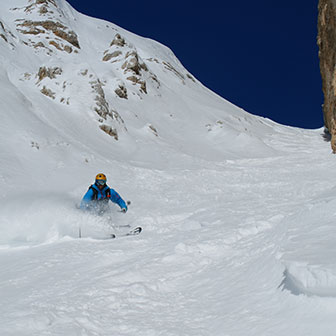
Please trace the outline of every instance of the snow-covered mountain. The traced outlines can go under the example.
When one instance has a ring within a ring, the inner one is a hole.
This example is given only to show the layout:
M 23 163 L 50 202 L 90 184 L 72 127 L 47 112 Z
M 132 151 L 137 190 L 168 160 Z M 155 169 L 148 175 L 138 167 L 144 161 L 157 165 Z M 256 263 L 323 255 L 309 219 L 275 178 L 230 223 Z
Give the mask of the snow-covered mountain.
M 102 145 L 98 147 L 109 147 L 113 153 L 126 154 L 135 161 L 140 160 L 148 149 L 152 154 L 152 164 L 158 157 L 167 158 L 167 153 L 182 152 L 186 155 L 197 156 L 212 160 L 227 158 L 265 156 L 273 151 L 262 139 L 273 131 L 271 122 L 252 116 L 219 97 L 205 87 L 186 70 L 169 49 L 156 42 L 130 33 L 110 23 L 85 16 L 77 12 L 67 3 L 61 0 L 19 1 L 1 1 L 0 34 L 2 91 L 1 100 L 5 103 L 1 112 L 6 121 L 2 126 L 11 133 L 14 128 L 21 135 L 9 134 L 3 137 L 11 155 L 16 155 L 13 144 L 34 152 L 38 149 L 47 152 L 41 157 L 51 156 L 53 151 L 71 151 L 69 146 L 77 145 L 82 157 L 78 160 L 85 164 L 92 152 L 106 156 L 105 151 L 96 146 L 96 141 L 100 141 Z M 10 88 L 11 94 L 7 93 L 5 88 Z
M 154 41 L 133 34 L 111 23 L 81 15 L 63 0 L 2 0 L 0 4 L 0 196 L 0 335 L 156 335 L 238 335 L 334 335 L 335 321 L 336 267 L 334 261 L 335 211 L 333 170 L 335 162 L 321 136 L 321 130 L 305 130 L 287 127 L 247 113 L 210 91 L 188 72 L 168 48 Z M 105 172 L 109 185 L 133 203 L 125 216 L 111 204 L 109 213 L 101 217 L 82 213 L 76 206 L 98 172 Z M 144 227 L 141 236 L 104 240 L 110 232 L 123 233 L 127 225 Z M 215 73 L 217 58 L 211 54 L 211 46 L 204 46 L 208 58 L 213 58 L 208 70 Z

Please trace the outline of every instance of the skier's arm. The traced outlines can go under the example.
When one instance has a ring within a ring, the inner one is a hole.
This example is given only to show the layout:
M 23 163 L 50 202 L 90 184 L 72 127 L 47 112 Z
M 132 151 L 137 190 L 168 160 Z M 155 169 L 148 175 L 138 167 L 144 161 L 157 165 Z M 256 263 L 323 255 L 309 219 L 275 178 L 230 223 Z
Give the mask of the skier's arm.
M 125 209 L 125 213 L 128 209 L 127 206 L 125 202 L 121 197 L 114 189 L 110 189 L 110 200 L 114 203 L 118 204 L 122 210 Z
M 83 198 L 80 205 L 80 209 L 84 210 L 88 209 L 89 206 L 92 200 L 93 196 L 93 190 L 90 188 L 86 193 Z

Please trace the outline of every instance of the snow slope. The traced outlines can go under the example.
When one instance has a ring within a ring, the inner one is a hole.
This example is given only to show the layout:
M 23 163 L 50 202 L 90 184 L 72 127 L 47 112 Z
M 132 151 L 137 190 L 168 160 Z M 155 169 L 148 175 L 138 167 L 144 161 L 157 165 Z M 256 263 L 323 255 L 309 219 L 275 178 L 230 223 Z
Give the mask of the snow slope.
M 0 231 L 0 335 L 7 335 L 230 335 L 335 335 L 336 265 L 334 261 L 335 212 L 334 159 L 319 130 L 310 131 L 286 127 L 247 113 L 214 94 L 187 72 L 169 49 L 156 42 L 132 34 L 110 23 L 90 18 L 78 13 L 62 0 L 27 1 L 23 0 L 1 0 L 0 30 L 6 39 L 0 38 L 0 87 L 1 109 L 0 173 L 1 189 Z M 109 184 L 132 203 L 126 216 L 111 204 L 109 213 L 101 217 L 83 214 L 76 207 L 96 174 L 102 171 L 107 175 Z M 127 232 L 127 226 L 141 225 L 144 229 L 140 236 L 106 240 L 109 232 Z M 122 69 L 131 54 L 146 65 L 138 73 Z M 47 29 L 39 22 L 53 19 L 62 25 L 63 35 Z M 116 62 L 103 61 L 103 56 L 120 50 Z M 118 140 L 99 129 L 103 124 L 117 132 Z M 114 91 L 120 84 L 126 88 L 128 98 L 121 98 Z M 81 49 L 58 36 L 72 37 L 76 34 Z M 126 40 L 123 47 L 111 44 L 117 33 Z M 18 30 L 39 29 L 39 33 L 25 34 Z M 134 84 L 126 78 L 131 74 L 140 82 Z M 40 69 L 44 67 L 50 72 L 45 77 Z M 52 90 L 51 97 L 40 91 Z M 147 93 L 140 87 L 145 80 Z M 77 238 L 81 228 L 82 238 Z

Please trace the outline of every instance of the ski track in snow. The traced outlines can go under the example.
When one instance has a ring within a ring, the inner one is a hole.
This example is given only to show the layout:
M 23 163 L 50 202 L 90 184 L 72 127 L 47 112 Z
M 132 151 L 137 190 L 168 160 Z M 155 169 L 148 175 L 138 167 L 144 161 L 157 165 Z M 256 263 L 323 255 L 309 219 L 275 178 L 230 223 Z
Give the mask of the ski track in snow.
M 240 335 L 332 335 L 335 327 L 333 320 L 336 290 L 336 266 L 334 260 L 334 219 L 336 215 L 332 172 L 335 164 L 318 132 L 311 132 L 310 136 L 295 144 L 295 150 L 291 150 L 292 139 L 272 139 L 272 145 L 288 154 L 261 159 L 246 159 L 199 165 L 194 169 L 173 169 L 164 171 L 127 167 L 129 174 L 133 176 L 133 185 L 128 187 L 133 203 L 127 215 L 121 215 L 111 208 L 111 215 L 118 225 L 133 223 L 145 228 L 140 236 L 109 240 L 94 240 L 109 232 L 108 219 L 84 215 L 72 206 L 81 196 L 79 192 L 65 201 L 57 194 L 46 197 L 39 195 L 8 202 L 3 206 L 1 227 L 13 225 L 2 236 L 0 255 L 1 274 L 0 279 L 0 331 L 1 335 Z M 17 217 L 17 204 L 23 205 L 22 217 Z M 85 238 L 76 238 L 80 224 Z M 58 215 L 62 211 L 62 221 Z

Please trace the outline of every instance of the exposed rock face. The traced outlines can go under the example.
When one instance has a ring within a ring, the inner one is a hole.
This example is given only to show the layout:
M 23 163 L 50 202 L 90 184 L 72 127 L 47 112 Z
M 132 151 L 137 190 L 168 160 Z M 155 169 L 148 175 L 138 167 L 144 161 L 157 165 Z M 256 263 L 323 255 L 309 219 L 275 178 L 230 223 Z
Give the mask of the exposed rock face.
M 33 35 L 44 34 L 48 31 L 50 31 L 56 36 L 62 39 L 79 49 L 80 48 L 77 36 L 75 32 L 68 30 L 69 29 L 59 22 L 54 22 L 49 20 L 45 21 L 34 21 L 25 20 L 21 23 L 17 25 L 19 31 L 24 34 L 31 34 Z
M 320 68 L 322 79 L 322 84 L 324 96 L 324 101 L 323 110 L 325 127 L 327 128 L 331 135 L 331 146 L 334 153 L 336 153 L 336 0 L 319 0 L 318 35 L 318 40 L 320 64 Z
M 118 134 L 116 129 L 114 129 L 110 126 L 104 124 L 99 126 L 101 130 L 102 130 L 109 135 L 115 138 L 115 140 L 118 140 Z
M 67 26 L 66 19 L 56 0 L 28 0 L 28 5 L 23 7 L 12 8 L 11 11 L 15 12 L 22 17 L 15 20 L 16 29 L 22 36 L 20 37 L 27 46 L 31 46 L 35 48 L 44 50 L 49 56 L 52 55 L 54 50 L 64 51 L 69 54 L 73 52 L 78 54 L 80 46 L 77 34 Z
M 127 42 L 124 37 L 117 33 L 111 43 L 108 49 L 104 51 L 103 61 L 120 66 L 122 73 L 122 78 L 133 86 L 137 88 L 138 93 L 144 94 L 148 94 L 147 83 L 148 83 L 157 89 L 161 86 L 155 74 L 151 72 L 145 62 L 139 55 L 135 47 Z M 121 98 L 128 99 L 127 90 L 124 83 L 115 88 L 115 93 Z
M 166 60 L 156 57 L 149 57 L 148 53 L 135 46 L 133 40 L 128 38 L 128 34 L 121 34 L 116 27 L 110 27 L 104 23 L 98 24 L 99 33 L 104 32 L 107 37 L 96 43 L 90 43 L 88 38 L 75 31 L 77 27 L 77 19 L 72 15 L 72 11 L 62 0 L 11 0 L 21 5 L 8 8 L 11 14 L 8 21 L 0 20 L 0 47 L 4 48 L 10 52 L 31 51 L 36 62 L 32 62 L 29 66 L 21 75 L 19 81 L 25 87 L 35 88 L 49 104 L 58 105 L 63 108 L 82 106 L 83 113 L 88 113 L 95 118 L 100 129 L 116 140 L 120 139 L 122 135 L 127 129 L 121 115 L 128 101 L 134 105 L 135 101 L 161 97 L 162 92 L 161 83 L 158 76 L 168 76 L 179 85 L 197 81 L 185 71 L 173 57 Z M 86 56 L 86 50 L 94 45 L 97 50 L 97 60 L 93 59 L 87 65 Z M 151 124 L 147 127 L 154 135 L 158 136 L 157 129 Z M 95 66 L 99 66 L 99 72 L 95 71 Z
M 36 8 L 38 8 L 40 14 L 45 14 L 49 12 L 49 4 L 53 5 L 54 7 L 58 7 L 57 6 L 54 0 L 39 0 L 33 1 L 35 0 L 29 0 L 29 4 L 30 3 L 25 9 L 26 12 L 30 12 Z
M 122 47 L 125 46 L 126 42 L 125 44 L 125 39 L 121 37 L 121 35 L 120 34 L 116 34 L 113 41 L 111 42 L 110 47 L 112 47 L 114 45 Z
M 110 112 L 109 105 L 107 101 L 106 100 L 105 95 L 101 81 L 98 79 L 91 82 L 90 83 L 94 93 L 96 94 L 95 99 L 96 105 L 95 110 L 98 115 L 105 120 L 106 120 L 108 115 L 112 118 L 113 118 L 113 116 Z
M 40 67 L 39 70 L 38 75 L 37 75 L 40 81 L 47 77 L 51 79 L 53 79 L 57 77 L 55 76 L 62 74 L 62 69 L 58 67 L 52 68 Z
M 43 86 L 42 90 L 41 88 L 41 93 L 48 97 L 53 98 L 51 99 L 55 99 L 55 97 L 56 93 L 49 89 L 45 86 Z
M 119 87 L 115 89 L 115 93 L 121 98 L 126 99 L 128 98 L 127 91 L 126 87 L 122 85 L 119 85 Z

